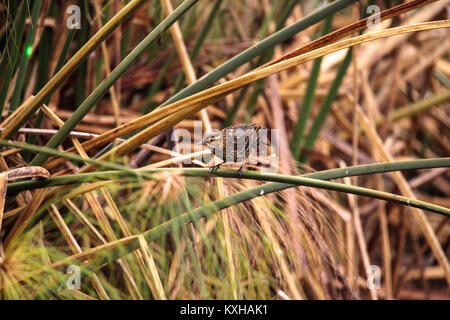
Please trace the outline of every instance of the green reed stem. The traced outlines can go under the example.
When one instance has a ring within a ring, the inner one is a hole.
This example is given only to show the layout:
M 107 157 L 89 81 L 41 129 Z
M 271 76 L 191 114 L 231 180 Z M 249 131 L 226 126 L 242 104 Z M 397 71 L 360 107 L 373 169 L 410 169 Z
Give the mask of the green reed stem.
M 174 23 L 190 8 L 199 0 L 186 0 L 179 6 L 165 19 L 143 40 L 139 44 L 133 51 L 129 53 L 125 59 L 112 71 L 108 77 L 104 79 L 101 83 L 83 102 L 75 111 L 72 115 L 58 131 L 48 142 L 46 145 L 47 148 L 57 148 L 66 138 L 75 127 L 108 90 L 145 50 L 151 43 L 158 39 L 158 37 Z M 30 165 L 41 165 L 48 159 L 48 155 L 40 153 L 30 162 Z

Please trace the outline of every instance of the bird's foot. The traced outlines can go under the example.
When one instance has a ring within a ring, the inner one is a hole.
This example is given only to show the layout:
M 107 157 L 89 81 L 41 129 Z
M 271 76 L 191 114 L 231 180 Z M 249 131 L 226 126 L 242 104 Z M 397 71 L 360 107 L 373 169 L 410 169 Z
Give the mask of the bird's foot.
M 238 175 L 241 177 L 243 174 L 243 166 L 241 166 L 238 170 Z
M 215 173 L 220 167 L 223 163 L 218 163 L 220 164 L 217 164 L 213 166 L 212 166 L 209 168 L 211 173 Z

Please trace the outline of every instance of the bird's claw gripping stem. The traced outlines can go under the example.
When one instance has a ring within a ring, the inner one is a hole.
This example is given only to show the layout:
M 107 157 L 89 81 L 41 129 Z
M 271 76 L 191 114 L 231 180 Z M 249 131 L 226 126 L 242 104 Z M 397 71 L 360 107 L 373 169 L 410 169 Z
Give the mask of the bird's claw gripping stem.
M 242 163 L 242 164 L 239 169 L 238 172 L 239 176 L 242 176 L 243 174 L 243 168 L 245 163 L 245 159 Z
M 213 166 L 210 167 L 210 171 L 211 173 L 215 173 L 220 167 L 223 163 L 218 163 L 220 164 L 217 164 Z

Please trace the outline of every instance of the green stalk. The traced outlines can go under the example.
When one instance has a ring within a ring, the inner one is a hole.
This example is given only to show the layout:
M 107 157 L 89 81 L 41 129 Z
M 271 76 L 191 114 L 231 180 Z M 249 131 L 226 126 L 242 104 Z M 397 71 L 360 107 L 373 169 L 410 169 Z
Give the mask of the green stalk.
M 392 121 L 398 121 L 404 118 L 416 115 L 425 111 L 434 106 L 445 102 L 450 99 L 450 89 L 439 93 L 429 98 L 425 99 L 404 107 L 397 109 L 392 113 Z
M 39 91 L 31 102 L 24 117 L 12 122 L 12 125 L 7 127 L 8 130 L 3 131 L 1 137 L 4 138 L 8 138 L 14 134 L 40 106 L 43 103 L 49 99 L 51 95 L 64 81 L 70 74 L 74 72 L 89 55 L 104 40 L 128 17 L 141 5 L 143 4 L 145 0 L 132 0 L 124 7 L 87 42 L 64 66 L 56 75 L 49 80 L 43 88 Z M 0 111 L 2 111 L 2 104 L 0 98 Z
M 305 186 L 331 190 L 380 199 L 413 207 L 418 208 L 450 217 L 450 209 L 418 200 L 405 197 L 385 192 L 343 184 L 308 178 L 302 177 L 294 177 L 283 177 L 288 181 L 296 186 Z M 211 215 L 216 212 L 230 206 L 220 199 L 185 213 L 160 225 L 157 226 L 144 233 L 145 238 L 150 242 L 167 233 L 169 227 L 173 224 L 182 225 Z M 244 195 L 242 191 L 227 197 L 229 201 L 235 201 L 238 203 L 247 200 L 247 195 Z M 258 196 L 258 194 L 252 194 L 252 198 Z
M 253 89 L 252 94 L 250 95 L 246 109 L 246 118 L 244 121 L 246 122 L 251 121 L 250 120 L 253 115 L 254 109 L 258 100 L 258 96 L 262 93 L 264 85 L 266 79 L 264 78 L 254 82 L 252 85 Z M 227 126 L 232 124 L 234 118 L 238 110 L 239 105 L 235 105 L 237 109 L 231 110 L 231 111 L 228 115 L 228 116 L 225 122 Z M 267 54 L 267 58 L 263 60 L 262 64 L 269 61 L 270 59 L 273 55 L 273 49 L 272 51 L 271 49 L 269 54 Z
M 128 173 L 134 175 L 139 174 L 137 171 L 121 165 L 111 162 L 91 159 L 89 158 L 84 158 L 78 155 L 72 153 L 64 152 L 58 150 L 40 146 L 37 146 L 25 143 L 19 142 L 11 142 L 0 138 L 0 146 L 4 146 L 23 149 L 29 151 L 42 153 L 48 156 L 56 156 L 65 158 L 69 160 L 83 164 L 87 163 L 90 164 L 107 169 L 117 170 Z M 152 176 L 148 178 L 154 179 Z
M 22 90 L 25 78 L 28 68 L 30 58 L 27 51 L 28 46 L 32 46 L 35 37 L 37 24 L 43 0 L 36 0 L 33 5 L 31 20 L 30 26 L 25 39 L 25 43 L 19 66 L 19 72 L 16 80 L 14 86 L 14 90 L 10 102 L 10 114 L 18 107 L 21 97 Z
M 130 42 L 130 38 L 132 31 L 132 26 L 131 24 L 128 28 L 123 31 L 123 36 L 121 40 L 121 50 L 120 48 L 121 56 L 120 54 L 121 60 L 126 56 L 127 52 Z
M 212 27 L 213 22 L 216 16 L 220 11 L 220 5 L 221 5 L 223 1 L 221 0 L 216 0 L 206 21 L 199 35 L 198 36 L 194 45 L 190 56 L 192 60 L 195 60 L 204 42 L 208 33 Z
M 329 180 L 347 177 L 383 173 L 395 171 L 413 170 L 450 167 L 450 158 L 436 158 L 430 159 L 410 160 L 386 163 L 382 163 L 363 165 L 327 170 L 300 175 L 302 177 L 324 180 Z M 137 175 L 130 169 L 122 172 L 122 167 L 118 167 L 115 171 L 105 171 L 99 172 L 81 173 L 65 176 L 57 176 L 44 179 L 15 182 L 8 184 L 8 192 L 17 192 L 34 189 L 90 182 L 112 180 L 125 180 Z M 197 177 L 213 177 L 238 178 L 260 180 L 267 180 L 269 176 L 265 173 L 254 172 L 250 171 L 244 171 L 242 176 L 238 176 L 236 170 L 219 170 L 214 174 L 210 173 L 209 169 L 199 168 L 154 168 L 156 169 L 135 170 L 147 174 L 152 174 L 164 172 L 177 172 L 184 176 Z M 85 161 L 75 154 L 61 152 L 52 150 L 51 154 L 79 162 Z M 96 160 L 92 160 L 98 167 L 103 167 L 104 162 Z M 29 148 L 22 144 L 13 144 L 18 147 Z M 34 151 L 39 147 L 32 146 Z M 276 177 L 281 177 L 284 175 L 276 175 Z
M 42 37 L 42 48 L 40 47 L 39 59 L 38 76 L 37 87 L 39 91 L 47 80 L 48 74 L 48 67 L 50 40 L 49 30 L 44 30 L 44 33 Z M 64 64 L 66 58 L 70 48 L 70 45 L 75 35 L 77 29 L 71 29 L 68 33 L 63 48 L 59 57 L 56 65 L 53 74 L 54 75 L 61 69 Z M 44 113 L 40 109 L 39 112 L 34 123 L 34 128 L 40 128 L 42 122 L 44 117 Z M 27 139 L 27 143 L 34 144 L 37 136 L 32 136 Z M 31 154 L 25 151 L 24 156 L 25 161 L 29 162 L 31 159 Z M 44 102 L 47 106 L 50 99 L 48 97 L 48 100 Z M 43 52 L 40 50 L 43 49 Z
M 248 49 L 217 68 L 201 79 L 192 85 L 184 89 L 167 101 L 164 105 L 204 89 L 213 83 L 224 75 L 238 67 L 242 64 L 263 53 L 269 48 L 288 39 L 295 34 L 300 31 L 321 20 L 331 14 L 339 10 L 356 1 L 357 0 L 338 0 L 312 14 L 309 15 L 298 22 L 277 32 L 260 43 Z M 74 113 L 72 116 L 59 131 L 60 134 L 53 136 L 51 140 L 47 143 L 47 147 L 54 148 L 59 146 L 72 129 L 82 118 L 88 111 L 90 104 L 95 104 L 99 97 L 96 97 L 100 92 L 99 88 L 111 79 L 113 75 L 138 48 L 132 51 L 111 74 L 84 102 Z M 46 161 L 47 156 L 40 154 L 30 163 L 33 165 L 39 165 Z M 163 22 L 165 22 L 173 15 L 184 5 L 189 1 L 185 1 L 167 18 Z M 2 136 L 9 136 L 9 132 L 5 130 Z M 162 22 L 157 28 L 163 26 Z M 92 102 L 86 103 L 92 100 Z M 18 125 L 15 130 L 19 127 Z
M 316 118 L 310 131 L 305 140 L 305 148 L 309 149 L 313 148 L 315 142 L 326 120 L 327 116 L 336 97 L 339 89 L 352 58 L 352 48 L 349 48 L 345 57 L 339 68 L 336 76 L 329 90 L 325 99 L 322 104 L 318 114 Z M 305 158 L 301 158 L 301 162 L 304 162 Z
M 52 29 L 49 27 L 44 27 L 42 33 L 38 49 L 37 47 L 38 53 L 38 62 L 35 86 L 33 90 L 33 95 L 36 95 L 45 85 L 48 81 L 49 77 L 49 70 L 51 51 Z M 48 11 L 49 16 L 52 16 L 53 6 L 54 5 L 50 5 L 49 12 Z
M 224 0 L 216 0 L 210 13 L 205 23 L 196 39 L 195 43 L 191 52 L 189 56 L 191 61 L 195 60 L 205 40 L 208 33 L 211 29 L 213 23 L 216 16 L 220 11 L 220 6 Z M 184 83 L 185 79 L 185 73 L 181 72 L 177 78 L 176 77 L 174 88 L 174 92 L 176 93 L 180 90 Z
M 133 63 L 145 50 L 153 41 L 157 40 L 159 36 L 173 24 L 183 14 L 199 0 L 185 0 L 182 4 L 175 9 L 170 16 L 165 19 L 131 52 L 127 56 L 102 82 L 83 102 L 75 111 L 72 115 L 51 139 L 47 142 L 46 147 L 51 148 L 57 148 L 75 127 L 117 80 Z M 48 159 L 48 155 L 40 153 L 31 161 L 30 165 L 41 165 Z
M 436 78 L 440 81 L 448 88 L 450 88 L 450 79 L 445 75 L 437 70 L 433 70 L 435 71 L 433 73 Z
M 257 80 L 253 85 L 253 91 L 249 99 L 249 103 L 247 105 L 247 110 L 246 115 L 249 119 L 244 119 L 247 123 L 250 119 L 253 114 L 258 98 L 263 91 L 265 79 Z M 291 13 L 294 7 L 298 1 L 291 1 L 289 0 L 282 3 L 281 11 L 277 19 L 276 24 L 276 32 L 283 27 L 287 19 Z M 274 48 L 271 48 L 264 53 L 260 58 L 257 63 L 257 65 L 262 65 L 269 61 L 273 58 Z M 230 125 L 234 118 L 240 104 L 235 104 L 225 121 L 225 126 Z M 263 28 L 262 32 L 265 37 L 265 33 L 269 30 Z M 270 18 L 267 16 L 266 21 Z
M 49 75 L 49 68 L 50 52 L 52 33 L 51 28 L 46 27 L 45 26 L 39 43 L 38 54 L 38 65 L 37 69 L 36 82 L 33 93 L 34 95 L 47 83 Z M 44 118 L 44 113 L 40 109 L 33 124 L 33 128 L 40 128 L 41 125 Z M 23 157 L 26 162 L 29 162 L 31 159 L 31 153 L 27 151 L 23 152 Z M 34 144 L 36 140 L 36 136 L 29 136 L 25 139 L 27 143 Z M 49 14 L 51 16 L 54 5 L 50 5 Z
M 74 37 L 77 30 L 78 29 L 71 29 L 68 33 L 60 55 L 57 62 L 53 75 L 55 75 L 61 68 L 63 66 L 69 50 L 70 49 L 70 45 Z
M 307 28 L 334 13 L 357 1 L 358 0 L 338 0 L 314 12 L 295 23 L 282 29 L 230 59 L 204 76 L 194 83 L 173 96 L 159 107 L 165 106 L 201 91 L 212 85 L 218 80 L 252 59 L 263 54 L 268 50 L 281 43 L 287 40 L 299 32 Z
M 86 97 L 86 93 L 87 87 L 86 88 L 87 70 L 87 63 L 86 59 L 82 59 L 84 60 L 79 62 L 79 66 L 77 68 L 76 79 L 74 87 L 75 95 L 75 101 L 77 105 L 81 104 Z M 85 0 L 83 0 L 82 4 L 80 9 L 83 14 L 81 14 L 81 23 L 82 27 L 77 34 L 78 38 L 77 45 L 77 52 L 81 51 L 85 44 L 89 38 L 89 34 L 90 26 L 86 15 L 89 14 L 89 7 Z
M 21 12 L 18 15 L 17 6 L 18 2 L 13 1 L 6 10 L 2 11 L 3 15 L 2 17 L 5 25 L 2 31 L 0 42 L 1 53 L 0 64 L 0 70 L 4 71 L 8 63 L 11 62 L 11 55 L 10 51 L 16 42 L 15 43 L 15 38 L 22 27 L 22 33 L 25 23 L 26 22 L 22 19 L 26 16 L 25 7 L 29 5 L 27 2 L 23 1 L 20 5 Z
M 323 57 L 315 59 L 313 65 L 308 82 L 307 87 L 297 122 L 294 129 L 291 144 L 291 148 L 294 158 L 297 162 L 300 158 L 300 154 L 304 143 L 304 133 L 314 99 L 316 86 L 317 86 L 318 78 Z M 329 16 L 325 21 L 323 29 L 322 36 L 326 35 L 330 32 L 332 28 L 332 24 L 333 16 Z
M 83 163 L 85 162 L 105 168 L 119 170 L 123 173 L 127 173 L 139 177 L 147 177 L 154 178 L 148 173 L 152 172 L 171 171 L 180 171 L 187 176 L 191 176 L 241 178 L 279 182 L 284 183 L 288 187 L 295 185 L 302 185 L 350 193 L 406 204 L 437 213 L 444 214 L 449 213 L 441 207 L 416 200 L 379 191 L 336 183 L 318 182 L 315 180 L 334 179 L 346 176 L 376 173 L 396 170 L 417 169 L 419 164 L 420 168 L 443 167 L 450 167 L 450 158 L 428 159 L 416 161 L 409 161 L 391 164 L 364 165 L 350 168 L 344 168 L 295 176 L 268 173 L 252 172 L 245 172 L 241 177 L 236 171 L 226 170 L 221 170 L 213 174 L 207 169 L 183 169 L 175 168 L 171 169 L 133 170 L 113 163 L 89 159 L 85 159 L 77 155 L 42 147 L 35 146 L 22 143 L 14 143 L 0 140 L 0 145 L 12 147 L 23 148 L 32 151 L 39 151 L 47 155 L 55 155 Z M 213 203 L 229 206 L 230 201 L 227 198 L 240 200 L 239 202 L 247 200 L 254 196 L 253 188 L 216 201 Z M 98 175 L 73 175 L 72 178 L 68 177 L 56 177 L 46 182 L 50 184 L 62 178 L 65 183 L 71 179 L 90 178 L 100 177 L 102 179 L 106 178 L 110 181 L 115 174 L 109 172 L 107 176 Z M 267 194 L 267 190 L 261 189 L 260 195 Z M 269 192 L 273 192 L 278 190 L 269 187 Z
M 450 216 L 450 209 L 409 198 L 375 190 L 345 185 L 306 177 L 314 174 L 314 173 L 301 176 L 290 176 L 271 174 L 264 174 L 268 177 L 283 176 L 277 181 L 289 181 L 289 187 L 302 185 L 327 189 L 360 195 L 394 202 L 422 209 L 441 214 L 446 216 Z M 148 242 L 153 241 L 162 236 L 166 235 L 177 228 L 181 228 L 184 224 L 197 221 L 202 218 L 207 217 L 218 211 L 237 203 L 242 202 L 260 196 L 261 192 L 256 188 L 240 192 L 219 200 L 212 202 L 193 210 L 187 212 L 179 216 L 157 226 L 143 233 L 143 235 Z M 100 249 L 93 248 L 84 252 L 81 256 L 88 254 L 90 250 L 95 251 L 95 254 L 90 256 L 89 260 L 83 265 L 92 272 L 106 263 L 113 261 L 131 252 L 139 247 L 137 236 L 133 236 L 109 243 Z M 56 267 L 76 261 L 77 255 L 53 264 Z M 450 159 L 446 158 L 444 161 L 448 167 L 450 164 Z M 270 183 L 269 185 L 277 185 L 280 183 Z M 429 159 L 433 161 L 444 159 Z M 344 168 L 344 170 L 351 170 L 351 168 Z M 270 192 L 269 188 L 264 189 Z M 419 161 L 429 161 L 427 159 Z
M 320 62 L 318 66 L 314 64 L 312 73 L 304 100 L 304 104 L 302 111 L 299 116 L 299 122 L 294 130 L 293 145 L 294 143 L 293 151 L 294 159 L 301 162 L 305 162 L 305 158 L 301 158 L 301 152 L 303 147 L 312 148 L 331 108 L 331 105 L 335 98 L 347 69 L 351 61 L 352 52 L 352 48 L 350 48 L 347 53 L 342 64 L 341 65 L 325 100 L 322 105 L 317 117 L 305 142 L 304 139 L 304 133 L 307 121 L 309 117 L 311 106 L 314 100 L 314 94 L 317 82 L 318 74 L 320 70 Z M 366 15 L 367 7 L 373 4 L 375 0 L 369 0 L 361 14 L 359 15 L 362 20 Z M 362 30 L 360 30 L 358 35 L 362 35 Z M 315 80 L 315 83 L 310 82 Z M 315 66 L 317 69 L 313 70 Z M 331 25 L 329 27 L 331 30 Z M 325 34 L 329 32 L 324 32 Z
M 5 64 L 7 65 L 6 72 L 4 80 L 3 78 L 2 86 L 0 90 L 0 116 L 3 112 L 4 106 L 6 101 L 7 93 L 10 85 L 10 81 L 14 74 L 16 68 L 16 64 L 20 53 L 21 42 L 24 30 L 27 13 L 27 9 L 29 6 L 29 0 L 22 3 L 19 15 L 18 14 L 15 21 L 14 21 L 12 34 L 11 39 L 10 51 L 8 50 L 8 46 L 6 46 L 2 57 L 2 65 Z
M 221 126 L 221 130 L 231 125 L 238 110 L 240 105 L 244 99 L 249 88 L 249 86 L 244 86 L 246 87 L 241 88 L 237 96 L 234 101 L 232 106 L 223 122 Z
M 268 28 L 274 15 L 280 9 L 279 6 L 281 6 L 281 11 L 276 23 L 276 31 L 282 28 L 297 2 L 297 1 L 288 1 L 272 3 L 272 9 L 266 17 L 258 33 L 258 38 L 265 38 L 268 31 Z M 227 114 L 227 116 L 223 122 L 222 127 L 223 128 L 230 126 L 233 122 L 241 103 L 245 97 L 247 91 L 249 90 L 250 86 L 247 86 L 242 89 L 237 98 L 236 98 L 232 107 Z M 261 79 L 252 84 L 252 92 L 248 100 L 247 109 L 247 116 L 251 117 L 259 95 L 262 93 L 265 79 Z M 272 59 L 274 50 L 275 49 L 271 48 L 261 55 L 255 65 L 260 66 Z M 251 65 L 248 71 L 254 68 L 254 65 Z
M 354 167 L 337 169 L 295 176 L 255 172 L 244 172 L 241 177 L 236 171 L 228 170 L 221 170 L 213 174 L 207 169 L 184 169 L 174 168 L 170 169 L 136 170 L 130 169 L 114 163 L 83 158 L 77 155 L 47 148 L 21 143 L 14 143 L 0 139 L 0 145 L 25 149 L 31 151 L 37 151 L 49 155 L 59 156 L 82 163 L 86 162 L 103 168 L 119 170 L 123 173 L 140 178 L 145 177 L 153 179 L 150 172 L 171 171 L 182 171 L 185 175 L 210 177 L 214 176 L 252 179 L 279 182 L 268 184 L 239 192 L 228 197 L 223 198 L 201 207 L 209 208 L 211 205 L 216 206 L 219 210 L 252 198 L 294 186 L 301 185 L 326 189 L 344 192 L 401 203 L 433 212 L 445 215 L 449 214 L 450 210 L 421 201 L 370 189 L 323 181 L 321 180 L 339 178 L 348 176 L 377 173 L 398 170 L 416 169 L 421 168 L 450 167 L 450 158 L 427 159 L 421 160 L 358 166 Z M 50 178 L 46 183 L 52 183 L 62 178 L 64 182 L 80 178 L 75 176 L 70 177 L 58 177 Z M 115 175 L 108 171 L 109 175 L 102 177 L 100 172 L 97 177 L 110 179 Z M 95 176 L 83 174 L 81 178 L 95 178 Z M 14 190 L 9 185 L 8 192 Z
M 153 95 L 159 91 L 163 80 L 166 73 L 168 69 L 172 64 L 176 56 L 176 52 L 172 52 L 168 59 L 164 62 L 163 66 L 158 70 L 160 70 L 157 77 L 150 87 L 145 98 L 145 102 L 141 110 L 141 114 L 146 114 L 150 112 L 157 106 L 155 102 L 152 102 L 152 99 Z

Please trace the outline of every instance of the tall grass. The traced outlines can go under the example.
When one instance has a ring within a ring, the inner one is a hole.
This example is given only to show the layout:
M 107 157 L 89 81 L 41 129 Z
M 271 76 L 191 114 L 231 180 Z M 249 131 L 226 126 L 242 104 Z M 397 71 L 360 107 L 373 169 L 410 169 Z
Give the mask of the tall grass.
M 0 127 L 0 296 L 4 299 L 327 299 L 448 297 L 450 274 L 445 236 L 448 210 L 448 115 L 442 106 L 448 102 L 448 20 L 441 21 L 446 9 L 442 1 L 413 0 L 388 9 L 383 1 L 338 0 L 318 8 L 315 2 L 287 1 L 128 1 L 81 2 L 81 29 L 66 29 L 68 2 L 22 0 L 0 4 L 0 13 L 6 24 L 0 27 L 0 109 L 2 117 Z M 240 122 L 253 122 L 263 127 L 276 128 L 275 119 L 283 119 L 285 140 L 279 144 L 284 163 L 276 173 L 265 172 L 263 159 L 239 176 L 233 166 L 211 173 L 193 154 L 187 155 L 194 160 L 189 166 L 177 163 L 178 150 L 192 145 L 174 144 L 170 136 L 175 128 L 193 131 L 193 121 L 200 119 L 204 128 L 221 128 Z M 382 286 L 377 290 L 366 287 L 369 264 L 382 266 Z M 380 6 L 382 25 L 370 29 L 366 9 L 371 3 Z M 80 267 L 81 288 L 66 287 L 71 267 Z M 276 73 L 278 78 L 269 84 L 264 79 Z

